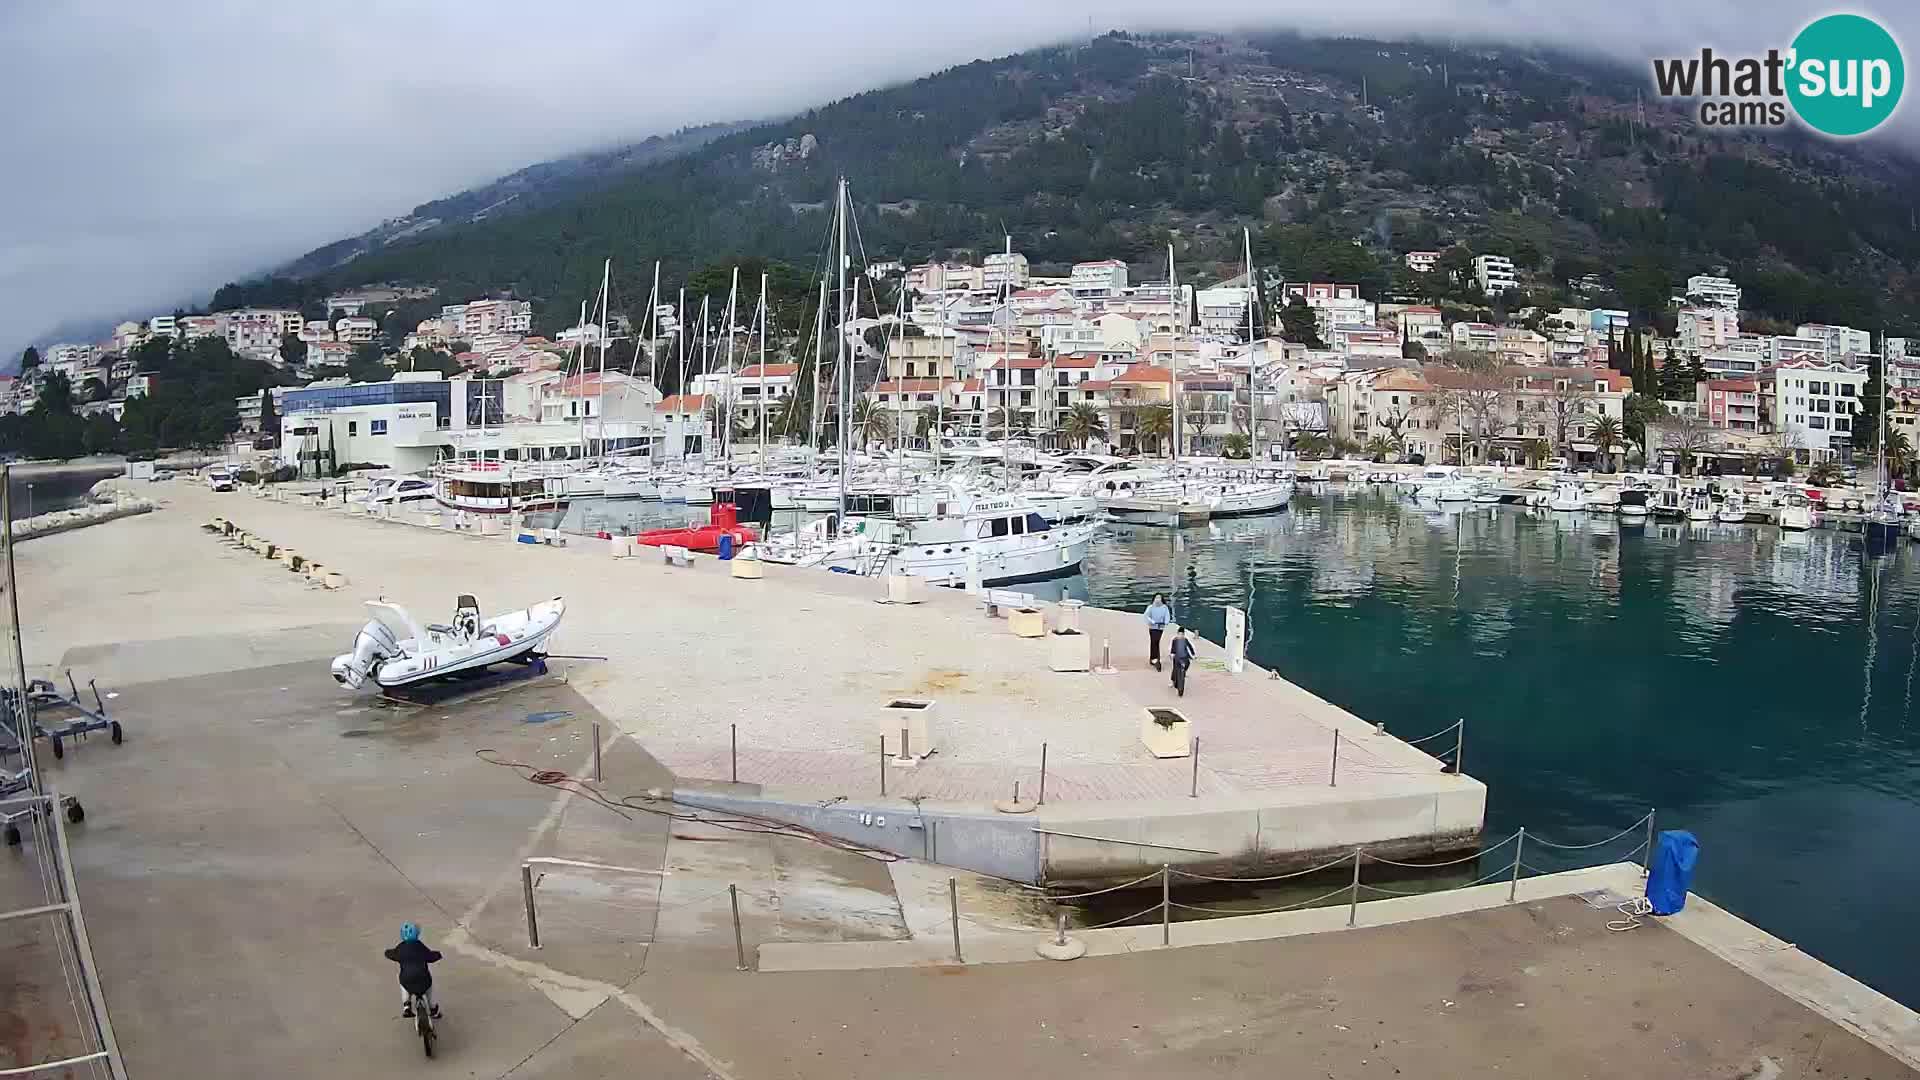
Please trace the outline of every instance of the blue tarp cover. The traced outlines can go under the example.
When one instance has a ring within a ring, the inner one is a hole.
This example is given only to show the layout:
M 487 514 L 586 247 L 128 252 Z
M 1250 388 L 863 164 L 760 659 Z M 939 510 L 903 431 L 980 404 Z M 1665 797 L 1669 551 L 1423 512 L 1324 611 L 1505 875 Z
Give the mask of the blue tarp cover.
M 1646 888 L 1646 896 L 1655 915 L 1671 915 L 1683 909 L 1699 853 L 1698 841 L 1689 831 L 1674 830 L 1659 832 Z

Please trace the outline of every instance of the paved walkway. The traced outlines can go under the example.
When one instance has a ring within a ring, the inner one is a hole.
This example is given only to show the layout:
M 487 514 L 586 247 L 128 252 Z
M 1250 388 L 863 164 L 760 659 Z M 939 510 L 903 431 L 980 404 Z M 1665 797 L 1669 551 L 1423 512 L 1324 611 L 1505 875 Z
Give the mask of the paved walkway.
M 937 590 L 915 607 L 881 607 L 878 582 L 773 566 L 759 583 L 731 581 L 720 564 L 703 560 L 693 571 L 668 569 L 649 556 L 616 562 L 596 542 L 555 550 L 442 532 L 175 483 L 164 488 L 169 510 L 62 538 L 60 547 L 22 548 L 29 558 L 140 567 L 147 578 L 136 585 L 109 577 L 90 586 L 93 596 L 68 600 L 111 612 L 168 584 L 162 631 L 352 620 L 360 599 L 379 594 L 399 600 L 425 620 L 447 611 L 456 592 L 474 592 L 488 611 L 562 593 L 570 607 L 556 650 L 611 657 L 576 669 L 578 689 L 682 777 L 730 777 L 729 724 L 738 724 L 738 779 L 778 792 L 877 794 L 879 707 L 896 696 L 933 698 L 938 754 L 918 768 L 890 776 L 890 795 L 979 802 L 1037 790 L 1042 743 L 1048 750 L 1048 802 L 1186 797 L 1194 780 L 1190 761 L 1149 758 L 1136 735 L 1143 706 L 1177 705 L 1193 718 L 1202 746 L 1199 791 L 1217 796 L 1328 786 L 1390 791 L 1410 781 L 1424 788 L 1441 772 L 1440 762 L 1255 666 L 1235 677 L 1215 669 L 1221 651 L 1207 642 L 1184 700 L 1144 663 L 1144 634 L 1137 616 L 1089 609 L 1084 626 L 1095 641 L 1112 640 L 1117 676 L 1048 672 L 1046 641 L 1014 638 L 1003 621 L 988 621 L 968 596 Z M 253 556 L 233 552 L 196 528 L 217 513 L 343 571 L 351 581 L 343 594 L 318 593 Z M 109 641 L 119 629 L 97 619 L 92 631 Z M 204 589 L 183 599 L 176 588 L 189 580 Z M 68 642 L 89 638 L 60 626 Z

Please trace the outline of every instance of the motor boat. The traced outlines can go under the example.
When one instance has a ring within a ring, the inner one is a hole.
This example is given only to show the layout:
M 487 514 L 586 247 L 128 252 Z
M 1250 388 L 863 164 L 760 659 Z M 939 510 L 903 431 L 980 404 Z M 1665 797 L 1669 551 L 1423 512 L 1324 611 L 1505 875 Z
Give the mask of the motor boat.
M 1570 512 L 1582 510 L 1585 506 L 1585 494 L 1577 483 L 1562 481 L 1556 485 L 1553 496 L 1548 504 L 1549 509 L 1555 511 Z
M 1748 506 L 1745 495 L 1738 491 L 1731 491 L 1724 497 L 1716 516 L 1719 521 L 1727 523 L 1743 523 L 1747 520 Z
M 1201 488 L 1198 499 L 1208 506 L 1213 518 L 1248 516 L 1277 512 L 1286 509 L 1293 493 L 1294 483 L 1290 480 L 1275 482 L 1261 482 L 1228 484 L 1215 488 Z
M 710 505 L 709 522 L 705 525 L 650 530 L 634 535 L 635 543 L 647 546 L 678 546 L 693 551 L 713 553 L 719 550 L 724 539 L 731 538 L 732 550 L 737 551 L 746 544 L 756 542 L 760 537 L 754 529 L 738 524 L 738 507 L 732 502 L 715 502 Z
M 447 468 L 437 479 L 434 497 L 441 506 L 458 511 L 481 514 L 509 514 L 564 510 L 569 503 L 564 477 L 546 475 L 488 460 Z
M 365 602 L 372 618 L 356 637 L 353 650 L 332 660 L 331 674 L 344 688 L 359 689 L 369 677 L 384 690 L 442 679 L 509 661 L 525 662 L 543 655 L 544 646 L 562 621 L 566 603 L 558 596 L 523 609 L 483 618 L 474 596 L 460 595 L 451 624 L 418 625 L 403 607 L 383 599 Z
M 1816 528 L 1820 522 L 1820 513 L 1811 500 L 1804 495 L 1796 492 L 1788 494 L 1782 501 L 1779 511 L 1778 525 L 1785 530 L 1798 531 Z
M 1609 485 L 1595 485 L 1584 491 L 1583 498 L 1583 509 L 1592 514 L 1612 515 L 1621 509 L 1621 491 Z
M 367 489 L 348 497 L 347 502 L 367 506 L 397 506 L 410 503 L 431 502 L 435 497 L 435 487 L 432 481 L 423 477 L 402 475 L 385 475 L 371 478 Z
M 1676 480 L 1669 478 L 1666 485 L 1656 490 L 1652 502 L 1652 512 L 1654 516 L 1666 519 L 1677 519 L 1686 516 L 1686 505 L 1683 494 Z
M 1696 489 L 1687 495 L 1685 510 L 1686 520 L 1693 523 L 1712 522 L 1715 517 L 1715 510 L 1709 493 L 1704 489 Z
M 1471 501 L 1476 504 L 1492 505 L 1501 503 L 1505 500 L 1493 482 L 1485 482 L 1475 486 Z
M 929 517 L 878 518 L 849 516 L 843 523 L 832 516 L 816 520 L 799 531 L 776 537 L 756 549 L 763 561 L 872 576 L 905 574 L 945 583 L 1006 584 L 1072 575 L 1082 564 L 1099 523 L 1083 522 L 1056 526 L 1049 523 L 1030 500 L 1017 493 L 953 501 Z

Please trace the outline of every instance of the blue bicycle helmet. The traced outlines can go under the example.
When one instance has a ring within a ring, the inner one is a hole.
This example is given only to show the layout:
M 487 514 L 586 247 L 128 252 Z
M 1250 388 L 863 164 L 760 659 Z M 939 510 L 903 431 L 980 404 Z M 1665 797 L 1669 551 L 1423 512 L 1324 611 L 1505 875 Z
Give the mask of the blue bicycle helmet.
M 420 930 L 413 922 L 407 922 L 402 925 L 400 932 L 400 937 L 403 942 L 414 942 L 419 940 L 420 936 Z

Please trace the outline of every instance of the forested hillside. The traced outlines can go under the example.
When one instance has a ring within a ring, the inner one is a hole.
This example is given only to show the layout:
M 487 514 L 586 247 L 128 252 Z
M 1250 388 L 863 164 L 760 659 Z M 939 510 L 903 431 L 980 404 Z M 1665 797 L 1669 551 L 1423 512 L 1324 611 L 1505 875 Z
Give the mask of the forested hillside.
M 1920 239 L 1905 162 L 1791 133 L 1762 138 L 1697 130 L 1686 115 L 1635 103 L 1645 76 L 1557 56 L 1287 36 L 1147 39 L 1110 35 L 1089 43 L 970 64 L 731 135 L 544 208 L 403 237 L 304 281 L 225 291 L 227 297 L 306 295 L 370 280 L 432 283 L 456 299 L 503 289 L 534 299 L 542 327 L 562 325 L 597 283 L 602 259 L 612 257 L 637 308 L 654 258 L 672 283 L 698 268 L 750 255 L 817 266 L 837 175 L 851 178 L 866 257 L 909 261 L 1000 249 L 1004 231 L 1041 271 L 1089 258 L 1120 257 L 1157 276 L 1170 239 L 1187 275 L 1227 276 L 1239 259 L 1241 225 L 1253 227 L 1256 260 L 1291 277 L 1335 275 L 1380 294 L 1411 287 L 1396 268 L 1405 249 L 1458 246 L 1510 254 L 1543 295 L 1595 274 L 1615 297 L 1649 319 L 1686 275 L 1724 267 L 1747 288 L 1748 306 L 1769 317 L 1918 328 Z

